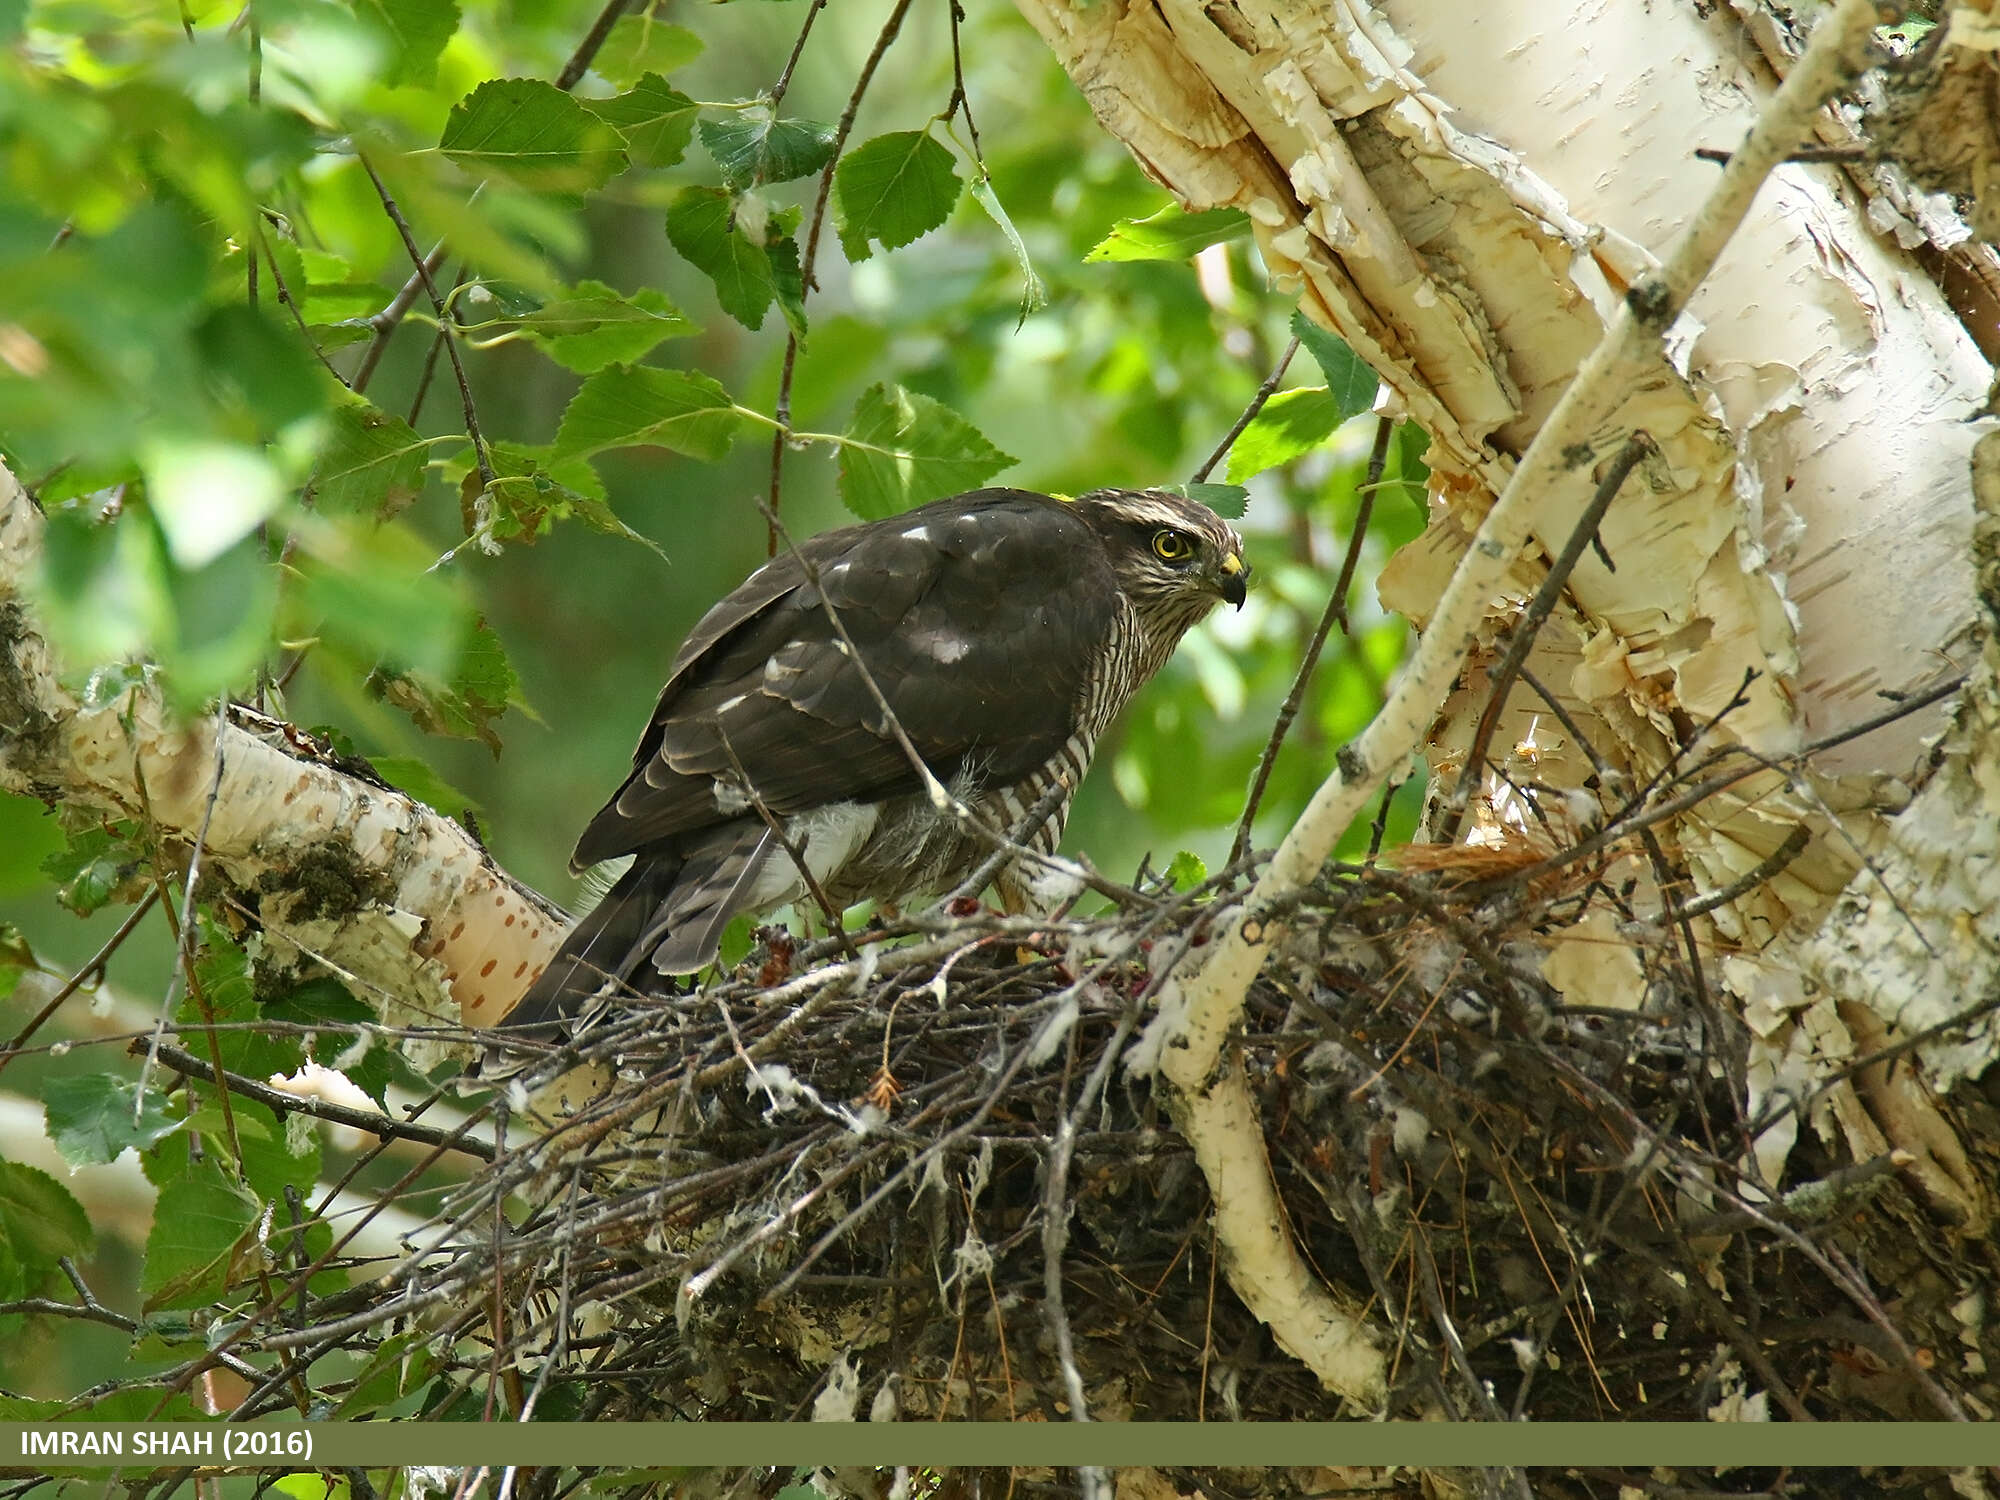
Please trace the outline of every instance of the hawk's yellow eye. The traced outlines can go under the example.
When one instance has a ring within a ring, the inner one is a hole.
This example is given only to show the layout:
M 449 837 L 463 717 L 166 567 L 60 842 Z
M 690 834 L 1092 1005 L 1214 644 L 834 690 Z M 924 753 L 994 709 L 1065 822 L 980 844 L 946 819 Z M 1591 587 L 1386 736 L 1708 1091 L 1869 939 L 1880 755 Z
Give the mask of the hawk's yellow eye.
M 1194 555 L 1194 545 L 1184 533 L 1168 528 L 1164 528 L 1155 532 L 1152 541 L 1152 547 L 1157 557 L 1169 563 L 1179 563 L 1187 560 Z

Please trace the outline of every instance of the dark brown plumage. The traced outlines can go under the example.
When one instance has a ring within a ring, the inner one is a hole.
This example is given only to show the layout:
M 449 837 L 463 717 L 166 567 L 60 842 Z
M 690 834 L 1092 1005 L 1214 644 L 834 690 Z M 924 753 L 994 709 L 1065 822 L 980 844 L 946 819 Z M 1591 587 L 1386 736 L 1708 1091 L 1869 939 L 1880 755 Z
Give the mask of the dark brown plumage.
M 1247 576 L 1238 535 L 1208 508 L 1162 491 L 1102 490 L 1067 501 L 1015 489 L 986 489 L 938 501 L 895 517 L 825 533 L 761 568 L 705 615 L 680 649 L 624 785 L 584 829 L 571 863 L 577 869 L 630 854 L 635 862 L 577 927 L 507 1020 L 521 1026 L 572 1013 L 609 983 L 644 988 L 649 975 L 691 972 L 711 961 L 730 918 L 797 900 L 806 890 L 795 863 L 744 789 L 745 778 L 834 902 L 925 899 L 948 890 L 975 870 L 988 845 L 934 806 L 834 623 L 836 614 L 901 727 L 931 772 L 991 825 L 1010 829 L 1059 778 L 1074 790 L 1109 719 L 1164 662 L 1186 630 L 1222 599 L 1241 605 Z M 1034 901 L 1039 872 L 1018 861 L 995 882 L 1013 901 Z M 1030 845 L 1053 850 L 1068 810 L 1067 792 Z

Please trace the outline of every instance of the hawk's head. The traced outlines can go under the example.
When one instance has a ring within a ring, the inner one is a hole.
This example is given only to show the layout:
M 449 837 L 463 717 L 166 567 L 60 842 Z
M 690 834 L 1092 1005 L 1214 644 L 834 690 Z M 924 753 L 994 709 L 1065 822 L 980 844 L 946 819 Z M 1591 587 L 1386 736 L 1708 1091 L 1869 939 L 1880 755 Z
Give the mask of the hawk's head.
M 1244 603 L 1250 570 L 1242 555 L 1242 537 L 1220 517 L 1204 505 L 1161 490 L 1104 489 L 1078 496 L 1072 504 L 1104 538 L 1121 586 L 1151 627 L 1179 634 L 1207 614 L 1219 599 L 1238 607 Z

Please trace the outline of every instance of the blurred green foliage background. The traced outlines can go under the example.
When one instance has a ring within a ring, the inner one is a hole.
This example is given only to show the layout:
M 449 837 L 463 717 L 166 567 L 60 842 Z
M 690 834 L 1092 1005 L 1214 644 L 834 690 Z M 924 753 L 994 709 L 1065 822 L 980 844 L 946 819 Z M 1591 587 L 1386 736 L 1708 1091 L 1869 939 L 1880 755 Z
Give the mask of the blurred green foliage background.
M 1052 491 L 1188 481 L 1244 408 L 1289 341 L 1292 299 L 1271 288 L 1240 224 L 1184 237 L 1127 229 L 1120 249 L 1091 256 L 1120 226 L 1170 209 L 1010 6 L 977 0 L 955 34 L 949 0 L 913 3 L 857 111 L 809 286 L 798 275 L 833 134 L 892 7 L 888 0 L 660 4 L 622 16 L 568 100 L 552 87 L 598 17 L 598 0 L 182 0 L 0 0 L 0 454 L 50 513 L 38 609 L 77 681 L 107 693 L 146 670 L 190 713 L 225 693 L 319 729 L 445 811 L 469 811 L 502 865 L 564 901 L 571 840 L 620 775 L 679 638 L 703 611 L 767 555 L 773 414 L 794 336 L 793 427 L 849 440 L 794 442 L 784 453 L 781 516 L 797 536 L 843 522 L 864 493 L 910 503 L 986 480 Z M 1375 423 L 1335 391 L 1247 432 L 1227 470 L 1247 485 L 1251 602 L 1200 627 L 1103 746 L 1065 840 L 1116 877 L 1190 849 L 1214 865 L 1226 855 L 1249 777 L 1343 560 Z M 1397 435 L 1350 600 L 1354 633 L 1333 636 L 1262 807 L 1258 843 L 1281 836 L 1403 657 L 1406 627 L 1376 608 L 1369 579 L 1423 524 L 1421 433 Z M 58 975 L 85 961 L 141 889 L 84 822 L 0 797 L 0 920 L 10 925 L 0 996 L 36 967 Z M 467 442 L 467 413 L 428 297 L 415 297 L 358 403 L 347 392 L 412 261 L 370 167 L 425 253 L 436 244 L 491 483 Z M 110 964 L 107 989 L 126 1018 L 158 1009 L 172 950 L 157 912 Z M 0 1079 L 0 1094 L 27 1105 L 77 1061 L 35 1053 Z M 907 460 L 870 477 L 855 438 L 892 407 Z M 81 1355 L 0 1380 L 73 1390 L 95 1361 Z M 10 1036 L 48 991 L 29 983 L 3 1003 Z M 1334 375 L 1299 353 L 1282 384 L 1311 389 Z M 37 1044 L 117 1028 L 64 1014 Z M 778 114 L 762 107 L 811 19 Z M 116 1278 L 131 1279 L 131 1249 L 99 1242 Z M 1399 795 L 1391 837 L 1411 824 L 1416 784 Z M 645 400 L 656 421 L 603 435 Z M 126 1066 L 107 1046 L 88 1065 Z

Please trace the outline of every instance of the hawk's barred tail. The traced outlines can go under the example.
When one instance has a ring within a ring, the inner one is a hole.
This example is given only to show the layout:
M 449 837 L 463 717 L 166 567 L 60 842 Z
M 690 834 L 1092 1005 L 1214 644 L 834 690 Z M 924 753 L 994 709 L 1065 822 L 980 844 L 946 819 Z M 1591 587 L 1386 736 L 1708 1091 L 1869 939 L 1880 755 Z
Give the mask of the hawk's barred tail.
M 544 970 L 501 1024 L 510 1027 L 532 1026 L 574 1016 L 608 982 L 625 980 L 651 950 L 645 939 L 679 879 L 681 867 L 677 860 L 640 858 L 618 880 L 595 907 L 582 917 Z
M 574 1016 L 607 984 L 626 985 L 642 995 L 659 975 L 693 973 L 715 960 L 726 923 L 755 902 L 754 889 L 773 842 L 763 825 L 728 824 L 677 856 L 654 851 L 644 852 L 566 937 L 561 949 L 501 1024 L 511 1027 L 531 1026 Z
M 773 847 L 770 832 L 762 824 L 726 825 L 687 854 L 664 906 L 641 941 L 655 971 L 664 975 L 694 973 L 716 960 L 725 927 L 736 915 L 759 904 L 752 893 Z

